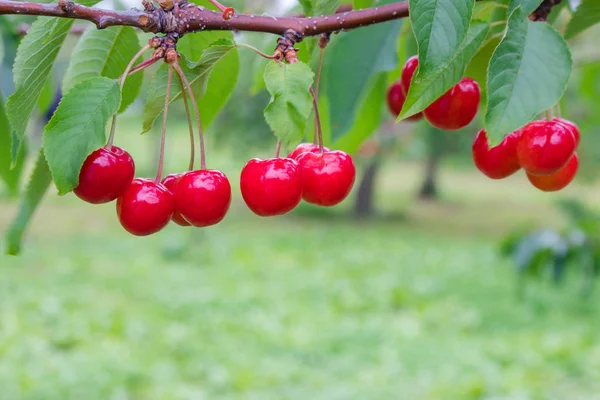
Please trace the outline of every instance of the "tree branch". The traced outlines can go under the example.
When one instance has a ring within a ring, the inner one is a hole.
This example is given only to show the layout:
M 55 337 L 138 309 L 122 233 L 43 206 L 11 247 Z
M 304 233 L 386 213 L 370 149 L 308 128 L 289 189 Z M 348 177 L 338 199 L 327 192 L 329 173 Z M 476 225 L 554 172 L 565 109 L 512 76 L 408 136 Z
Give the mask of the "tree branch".
M 345 30 L 407 17 L 408 13 L 408 2 L 402 2 L 371 8 L 318 17 L 277 17 L 236 14 L 231 20 L 224 20 L 221 14 L 181 0 L 170 12 L 159 8 L 147 10 L 114 11 L 78 5 L 68 0 L 60 0 L 58 4 L 46 4 L 0 0 L 0 14 L 11 14 L 49 16 L 91 21 L 100 29 L 112 26 L 132 26 L 151 33 L 176 33 L 183 35 L 187 33 L 208 30 L 248 31 L 269 33 L 280 35 L 289 30 L 293 31 L 300 37 L 312 36 Z

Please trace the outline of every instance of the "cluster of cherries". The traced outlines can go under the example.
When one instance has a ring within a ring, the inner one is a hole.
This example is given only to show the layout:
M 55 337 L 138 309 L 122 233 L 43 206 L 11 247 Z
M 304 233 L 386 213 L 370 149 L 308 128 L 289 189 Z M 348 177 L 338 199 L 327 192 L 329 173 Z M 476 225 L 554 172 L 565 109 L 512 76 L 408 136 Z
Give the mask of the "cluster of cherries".
M 447 130 L 457 130 L 465 127 L 471 123 L 477 114 L 481 97 L 481 93 L 479 85 L 475 80 L 465 77 L 448 91 L 431 104 L 422 112 L 409 117 L 408 120 L 415 121 L 425 118 L 430 124 L 440 129 Z M 390 110 L 396 117 L 400 113 L 403 107 L 414 75 L 419 63 L 417 55 L 409 58 L 403 68 L 400 79 L 390 86 L 387 93 L 387 103 Z
M 493 179 L 503 179 L 523 168 L 531 184 L 542 191 L 550 192 L 560 190 L 567 186 L 575 177 L 579 166 L 579 162 L 576 150 L 580 141 L 580 131 L 576 124 L 560 117 L 549 120 L 537 120 L 506 136 L 499 145 L 490 148 L 485 129 L 478 132 L 472 147 L 472 154 L 475 165 L 483 174 Z
M 477 135 L 472 146 L 472 154 L 475 165 L 483 174 L 493 179 L 503 179 L 523 168 L 530 182 L 537 188 L 543 191 L 557 191 L 567 186 L 574 178 L 578 170 L 579 162 L 576 150 L 580 140 L 580 130 L 573 122 L 559 118 L 548 120 L 541 120 L 532 122 L 521 129 L 506 136 L 500 144 L 491 148 L 485 130 L 481 130 Z M 432 125 L 443 130 L 458 130 L 472 122 L 478 111 L 481 95 L 478 83 L 470 78 L 463 78 L 460 82 L 435 101 L 422 112 L 406 119 L 416 121 L 424 118 Z M 409 88 L 418 65 L 418 55 L 409 58 L 403 68 L 400 79 L 390 86 L 387 95 L 387 101 L 390 111 L 397 116 L 403 108 Z
M 228 178 L 221 171 L 204 169 L 169 175 L 160 180 L 134 178 L 135 164 L 129 153 L 117 146 L 106 146 L 95 151 L 87 157 L 80 171 L 78 187 L 73 192 L 84 201 L 94 204 L 106 203 L 116 200 L 117 215 L 122 226 L 133 235 L 144 236 L 160 231 L 172 220 L 182 226 L 206 227 L 217 224 L 225 217 L 231 202 L 231 188 Z M 324 206 L 333 206 L 344 200 L 352 189 L 355 179 L 355 168 L 352 158 L 342 151 L 334 151 L 304 142 L 285 158 L 252 159 L 243 168 L 240 181 L 242 195 L 249 208 L 259 216 L 282 215 L 294 209 L 303 198 L 308 203 Z

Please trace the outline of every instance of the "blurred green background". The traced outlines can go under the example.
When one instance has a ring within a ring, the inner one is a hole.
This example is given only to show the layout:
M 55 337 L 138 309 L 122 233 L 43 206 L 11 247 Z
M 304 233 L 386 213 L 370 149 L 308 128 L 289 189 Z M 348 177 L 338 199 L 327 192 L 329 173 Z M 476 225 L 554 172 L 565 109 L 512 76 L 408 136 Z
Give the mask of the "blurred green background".
M 561 232 L 573 229 L 573 222 L 556 202 L 571 200 L 593 213 L 599 211 L 600 186 L 597 177 L 600 155 L 596 131 L 600 125 L 597 84 L 600 80 L 600 60 L 594 41 L 599 32 L 592 29 L 572 44 L 577 67 L 562 105 L 564 115 L 580 124 L 582 170 L 576 181 L 558 194 L 542 193 L 530 186 L 523 172 L 500 182 L 487 179 L 473 167 L 469 149 L 479 122 L 461 132 L 445 133 L 428 128 L 426 123 L 392 125 L 388 118 L 355 156 L 359 173 L 353 194 L 340 206 L 325 210 L 304 204 L 287 216 L 266 219 L 255 216 L 244 205 L 238 190 L 239 172 L 249 157 L 271 157 L 276 144 L 262 116 L 269 94 L 254 90 L 263 62 L 247 51 L 240 50 L 242 70 L 234 96 L 207 133 L 209 167 L 223 169 L 232 183 L 234 195 L 231 211 L 220 225 L 205 229 L 182 228 L 172 224 L 152 237 L 134 238 L 120 227 L 113 204 L 94 206 L 83 203 L 72 194 L 59 198 L 52 187 L 28 231 L 23 255 L 15 257 L 0 256 L 0 399 L 172 400 L 189 399 L 600 399 L 600 296 L 592 289 L 583 295 L 581 287 L 593 278 L 580 272 L 580 262 L 571 263 L 559 286 L 544 272 L 522 277 L 512 259 L 501 255 L 502 241 L 513 232 L 547 227 Z M 155 175 L 159 131 L 140 136 L 142 100 L 119 119 L 116 144 L 127 149 L 135 159 L 138 177 Z M 182 107 L 173 107 L 168 132 L 166 173 L 187 169 L 187 127 Z M 17 202 L 0 186 L 0 227 L 7 227 L 16 212 Z M 243 39 L 268 51 L 274 38 L 250 35 Z M 9 94 L 10 70 L 4 64 L 3 85 Z M 39 127 L 33 127 L 32 149 L 39 146 Z M 69 52 L 63 51 L 61 65 L 68 63 Z M 283 6 L 269 3 L 255 9 Z

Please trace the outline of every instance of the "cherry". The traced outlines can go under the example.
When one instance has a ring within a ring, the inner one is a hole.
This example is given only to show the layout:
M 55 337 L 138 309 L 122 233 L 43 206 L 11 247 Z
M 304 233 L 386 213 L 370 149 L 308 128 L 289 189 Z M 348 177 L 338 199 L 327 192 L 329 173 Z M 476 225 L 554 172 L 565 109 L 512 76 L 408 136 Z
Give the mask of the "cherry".
M 177 182 L 183 174 L 170 174 L 163 178 L 162 183 L 171 193 L 174 197 Z M 185 220 L 178 210 L 176 209 L 172 216 L 172 220 L 177 224 L 181 226 L 190 226 L 191 224 Z
M 302 143 L 297 146 L 295 150 L 290 153 L 287 157 L 292 159 L 297 160 L 300 155 L 306 152 L 319 153 L 320 149 L 318 145 L 311 143 Z M 328 148 L 324 147 L 323 150 L 326 151 L 330 151 Z
M 84 162 L 79 174 L 79 181 L 78 186 L 74 189 L 74 193 L 80 198 L 85 201 L 94 204 L 98 204 L 110 202 L 122 195 L 134 178 L 135 170 L 134 162 L 129 153 L 118 147 L 112 146 L 110 150 L 105 148 L 101 148 L 96 150 L 89 155 Z
M 222 221 L 229 209 L 231 201 L 231 187 L 228 179 L 221 171 L 215 170 L 198 170 L 188 172 L 182 175 L 177 184 L 175 191 L 175 198 L 176 208 L 186 220 L 196 227 L 205 227 L 217 224 Z
M 574 153 L 576 144 L 575 139 L 570 129 L 563 124 L 555 121 L 538 120 L 530 123 L 523 128 L 520 138 L 517 144 L 517 153 L 520 165 L 528 172 L 535 175 L 548 175 L 556 172 L 566 165 Z
M 351 190 L 355 181 L 356 171 L 352 158 L 346 153 L 342 151 L 330 151 L 322 153 L 304 153 L 297 159 L 301 170 L 303 190 L 303 199 L 309 203 L 324 206 L 332 206 L 341 202 L 347 197 Z
M 526 174 L 530 182 L 537 188 L 543 191 L 548 192 L 557 191 L 562 189 L 568 185 L 574 178 L 576 176 L 579 165 L 577 153 L 574 154 L 569 161 L 566 166 L 554 173 L 549 175 L 534 175 L 527 172 Z
M 398 116 L 401 111 L 406 99 L 406 95 L 402 86 L 401 82 L 396 82 L 388 89 L 387 96 L 387 101 L 388 107 L 390 111 L 394 116 Z M 412 121 L 416 121 L 422 119 L 423 115 L 421 112 L 405 119 Z
M 470 78 L 463 78 L 460 82 L 426 108 L 424 111 L 425 118 L 434 126 L 440 129 L 449 130 L 458 130 L 468 125 L 476 116 L 481 98 L 481 94 L 479 84 L 474 80 Z
M 241 173 L 240 184 L 242 196 L 249 208 L 259 216 L 272 216 L 284 214 L 295 208 L 299 203 L 302 197 L 302 182 L 299 165 L 296 161 L 290 158 L 259 159 L 255 158 L 248 161 Z
M 472 154 L 475 165 L 483 174 L 492 179 L 503 179 L 513 174 L 521 168 L 517 156 L 516 147 L 520 135 L 520 131 L 513 132 L 505 137 L 499 145 L 489 148 L 489 143 L 486 131 L 482 128 L 476 136 L 472 146 Z
M 409 58 L 406 62 L 403 68 L 401 75 L 401 83 L 405 94 L 407 94 L 409 90 L 411 82 L 418 66 L 418 56 L 415 55 Z
M 168 224 L 171 219 L 175 209 L 175 204 L 173 196 L 165 186 L 150 179 L 138 178 L 133 180 L 121 197 L 119 197 L 116 204 L 117 214 L 121 224 L 130 233 L 137 236 L 146 236 L 158 232 Z
M 578 127 L 574 122 L 561 118 L 554 118 L 553 121 L 560 123 L 564 125 L 570 130 L 573 135 L 575 139 L 576 144 L 576 148 L 577 148 L 580 142 L 580 131 Z

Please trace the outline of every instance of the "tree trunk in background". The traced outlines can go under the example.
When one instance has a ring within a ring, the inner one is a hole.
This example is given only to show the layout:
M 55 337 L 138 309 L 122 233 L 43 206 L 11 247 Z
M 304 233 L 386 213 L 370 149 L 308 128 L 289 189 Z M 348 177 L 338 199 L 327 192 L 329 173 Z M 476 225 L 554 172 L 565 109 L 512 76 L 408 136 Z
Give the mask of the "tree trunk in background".
M 419 191 L 419 198 L 425 200 L 434 200 L 438 198 L 437 180 L 437 176 L 439 168 L 439 163 L 440 155 L 432 155 L 434 154 L 428 156 L 425 165 L 425 172 L 423 181 L 421 187 Z
M 354 212 L 357 217 L 369 217 L 373 215 L 374 211 L 374 193 L 376 176 L 379 170 L 380 164 L 380 157 L 373 157 L 366 169 L 359 185 L 357 196 L 356 196 Z

